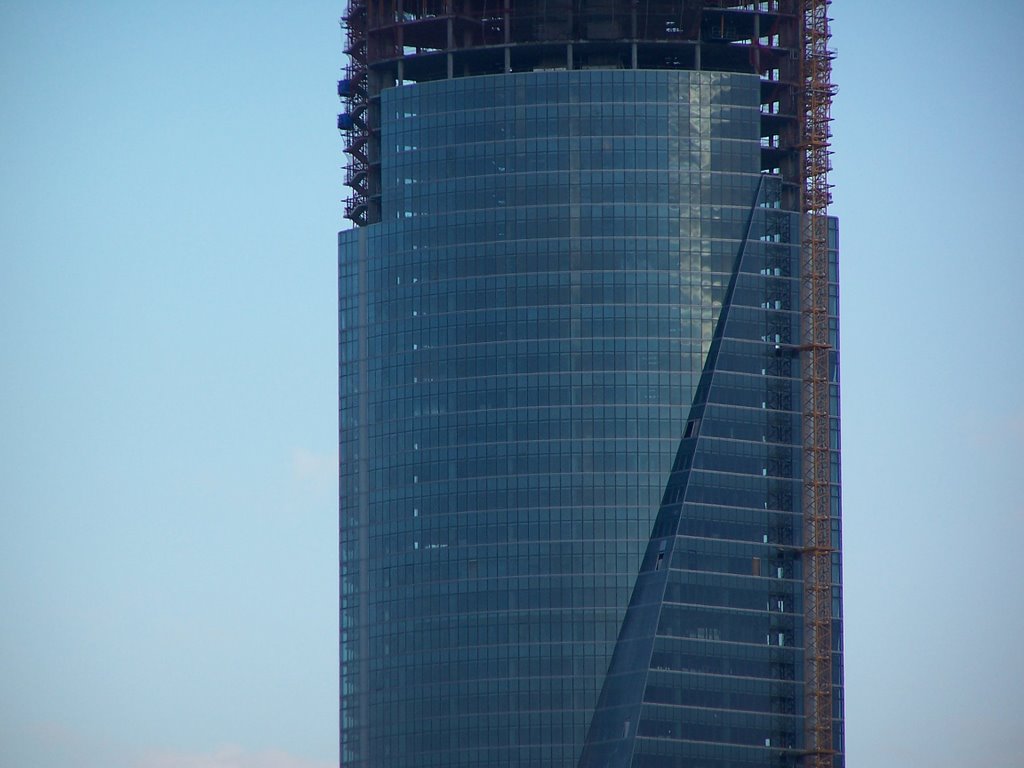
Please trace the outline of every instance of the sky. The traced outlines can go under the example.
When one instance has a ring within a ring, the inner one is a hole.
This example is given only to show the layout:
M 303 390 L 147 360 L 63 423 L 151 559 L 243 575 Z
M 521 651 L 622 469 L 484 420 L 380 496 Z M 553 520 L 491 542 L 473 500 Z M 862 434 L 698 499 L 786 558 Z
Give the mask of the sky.
M 0 764 L 7 768 L 320 768 L 337 764 L 336 231 L 343 226 L 342 141 L 334 128 L 342 53 L 341 1 L 0 0 L 0 651 Z M 1024 457 L 1023 256 L 1019 226 L 1024 176 L 1024 60 L 1018 51 L 1024 4 L 989 1 L 839 2 L 833 3 L 835 63 L 833 211 L 841 219 L 845 581 L 848 766 L 1019 768 L 1024 752 L 1024 577 L 1019 563 L 1024 521 L 1019 465 Z

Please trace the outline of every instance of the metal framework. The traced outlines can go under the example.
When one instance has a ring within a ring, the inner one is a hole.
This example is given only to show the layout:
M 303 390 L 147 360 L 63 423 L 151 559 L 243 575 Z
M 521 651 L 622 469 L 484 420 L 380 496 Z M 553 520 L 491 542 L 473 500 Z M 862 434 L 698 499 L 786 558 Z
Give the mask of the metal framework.
M 371 99 L 369 70 L 367 0 L 351 0 L 342 21 L 347 34 L 345 52 L 349 60 L 345 72 L 346 76 L 338 83 L 338 96 L 348 102 L 348 111 L 339 116 L 338 128 L 350 133 L 345 152 L 351 157 L 345 168 L 346 172 L 345 183 L 353 192 L 346 203 L 345 216 L 357 224 L 364 225 L 372 221 L 368 205 L 371 194 L 371 137 L 375 135 L 377 127 L 369 112 Z
M 382 90 L 406 83 L 489 74 L 558 69 L 675 69 L 757 73 L 762 79 L 762 170 L 782 175 L 785 184 L 783 208 L 797 210 L 800 193 L 799 71 L 799 0 L 570 0 L 351 0 L 342 19 L 349 62 L 338 90 L 347 108 L 338 121 L 347 138 L 346 184 L 351 190 L 344 213 L 354 224 L 365 225 L 381 220 L 378 101 Z

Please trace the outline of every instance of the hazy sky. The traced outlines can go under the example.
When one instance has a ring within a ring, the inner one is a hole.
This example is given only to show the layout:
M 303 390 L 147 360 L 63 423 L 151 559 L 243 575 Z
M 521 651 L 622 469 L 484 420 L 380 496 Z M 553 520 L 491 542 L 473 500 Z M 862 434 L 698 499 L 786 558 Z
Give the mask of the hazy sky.
M 0 588 L 0 765 L 9 768 L 322 768 L 337 763 L 336 329 L 335 232 L 341 225 L 343 143 L 333 128 L 342 44 L 338 2 L 0 0 Z M 1024 59 L 1019 50 L 1024 3 L 988 1 L 839 2 L 833 5 L 836 65 L 834 212 L 841 217 L 848 765 L 852 768 L 1019 768 L 1024 762 L 1024 504 L 1021 492 L 1024 434 L 1024 252 L 1020 230 L 1024 183 Z

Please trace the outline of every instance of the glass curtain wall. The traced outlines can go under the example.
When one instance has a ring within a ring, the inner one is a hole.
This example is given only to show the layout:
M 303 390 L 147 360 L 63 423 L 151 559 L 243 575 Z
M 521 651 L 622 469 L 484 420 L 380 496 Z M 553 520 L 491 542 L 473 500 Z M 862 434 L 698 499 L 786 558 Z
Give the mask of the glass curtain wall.
M 801 744 L 799 526 L 799 366 L 791 361 L 797 333 L 796 221 L 778 208 L 778 179 L 760 174 L 759 79 L 752 75 L 683 71 L 583 70 L 471 77 L 390 88 L 381 94 L 382 222 L 340 234 L 340 316 L 342 764 L 350 767 L 573 766 L 600 756 L 622 765 L 736 766 L 792 765 Z M 659 596 L 643 589 L 657 573 Z

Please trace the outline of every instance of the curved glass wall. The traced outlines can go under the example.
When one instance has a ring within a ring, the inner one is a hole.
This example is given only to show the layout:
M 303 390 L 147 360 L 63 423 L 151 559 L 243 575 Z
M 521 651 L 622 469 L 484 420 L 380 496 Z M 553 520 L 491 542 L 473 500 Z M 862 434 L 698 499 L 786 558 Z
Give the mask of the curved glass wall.
M 789 368 L 766 374 L 778 350 L 796 343 L 795 221 L 777 208 L 778 183 L 760 174 L 759 79 L 750 75 L 678 71 L 593 70 L 525 73 L 455 79 L 388 89 L 381 94 L 382 222 L 340 235 L 340 306 L 342 763 L 347 766 L 565 766 L 625 738 L 637 762 L 685 753 L 711 707 L 720 711 L 701 765 L 774 765 L 799 748 L 799 569 L 791 556 L 785 573 L 773 570 L 780 541 L 768 538 L 768 524 L 799 530 L 791 478 L 799 476 L 799 393 Z M 704 483 L 689 491 L 696 506 L 672 535 L 687 537 L 664 562 L 669 584 L 658 609 L 662 622 L 641 666 L 650 692 L 607 691 L 611 663 L 641 572 L 652 563 L 652 535 L 684 448 L 701 433 Z M 664 680 L 716 644 L 714 665 L 684 668 L 704 682 Z M 782 598 L 790 640 L 779 643 L 771 600 Z M 791 425 L 777 441 L 769 475 L 766 428 L 775 423 Z M 768 722 L 769 701 L 784 694 L 789 711 Z M 726 366 L 711 396 L 708 361 Z M 769 680 L 789 673 L 784 692 Z M 762 624 L 777 635 L 768 651 Z M 721 613 L 718 630 L 706 611 Z

